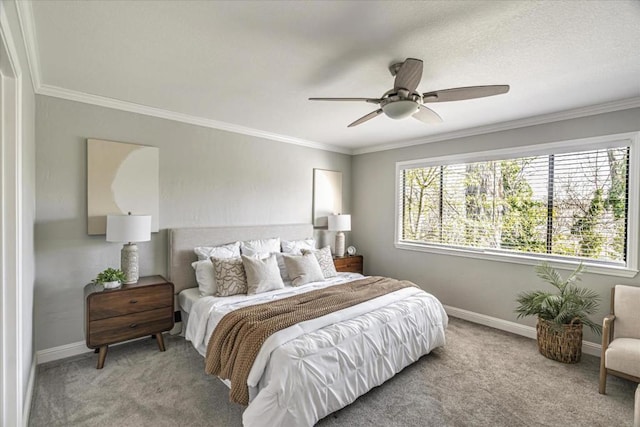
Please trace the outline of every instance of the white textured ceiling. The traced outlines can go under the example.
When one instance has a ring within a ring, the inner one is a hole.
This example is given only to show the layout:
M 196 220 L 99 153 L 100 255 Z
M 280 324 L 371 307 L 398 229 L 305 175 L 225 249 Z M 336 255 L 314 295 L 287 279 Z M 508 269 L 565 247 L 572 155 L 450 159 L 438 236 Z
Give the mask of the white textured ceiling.
M 640 1 L 455 1 L 402 2 L 130 1 L 37 1 L 32 4 L 40 79 L 42 86 L 106 97 L 293 138 L 352 149 L 403 142 L 466 129 L 640 96 Z M 489 98 L 429 105 L 445 119 L 441 125 L 426 125 L 411 118 L 397 121 L 381 116 L 352 129 L 346 125 L 377 107 L 373 104 L 312 102 L 307 97 L 379 97 L 394 84 L 387 66 L 408 57 L 424 59 L 424 74 L 418 89 L 422 92 L 468 85 L 510 84 L 510 93 Z

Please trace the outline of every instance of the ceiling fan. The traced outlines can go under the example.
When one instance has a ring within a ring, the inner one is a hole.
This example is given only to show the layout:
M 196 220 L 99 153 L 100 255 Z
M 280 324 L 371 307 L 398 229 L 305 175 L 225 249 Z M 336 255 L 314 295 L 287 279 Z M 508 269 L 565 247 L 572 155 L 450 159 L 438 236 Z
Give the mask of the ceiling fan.
M 421 80 L 423 68 L 423 60 L 408 58 L 403 62 L 392 64 L 389 68 L 391 75 L 395 76 L 394 87 L 383 94 L 381 98 L 309 98 L 309 100 L 320 101 L 362 101 L 374 104 L 379 104 L 380 108 L 360 118 L 348 125 L 348 127 L 353 127 L 363 123 L 383 113 L 393 119 L 402 119 L 410 116 L 428 124 L 439 123 L 443 120 L 437 113 L 423 104 L 427 103 L 457 101 L 492 96 L 507 93 L 510 85 L 497 85 L 462 87 L 433 91 L 420 94 L 416 89 Z

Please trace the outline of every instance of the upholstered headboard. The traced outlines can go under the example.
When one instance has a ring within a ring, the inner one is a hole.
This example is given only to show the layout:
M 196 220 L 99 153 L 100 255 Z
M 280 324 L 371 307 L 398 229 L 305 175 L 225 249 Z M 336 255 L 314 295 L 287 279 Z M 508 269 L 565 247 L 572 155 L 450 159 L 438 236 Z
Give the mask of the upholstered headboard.
M 313 226 L 309 224 L 294 224 L 288 225 L 243 226 L 227 227 L 188 228 L 168 229 L 168 279 L 173 283 L 176 294 L 185 289 L 197 286 L 194 271 L 190 264 L 198 259 L 193 250 L 198 246 L 216 246 L 237 241 L 278 237 L 284 240 L 298 240 L 313 237 Z

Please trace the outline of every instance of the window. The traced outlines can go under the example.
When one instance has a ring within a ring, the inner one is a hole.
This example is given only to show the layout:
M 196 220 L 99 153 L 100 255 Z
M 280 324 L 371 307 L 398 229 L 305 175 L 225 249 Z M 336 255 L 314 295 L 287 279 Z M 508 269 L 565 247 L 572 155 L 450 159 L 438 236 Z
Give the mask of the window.
M 397 163 L 397 228 L 396 247 L 533 263 L 545 260 L 571 264 L 581 262 L 596 268 L 615 269 L 635 274 L 637 259 L 637 211 L 638 197 L 636 147 L 637 134 L 626 134 L 505 150 Z

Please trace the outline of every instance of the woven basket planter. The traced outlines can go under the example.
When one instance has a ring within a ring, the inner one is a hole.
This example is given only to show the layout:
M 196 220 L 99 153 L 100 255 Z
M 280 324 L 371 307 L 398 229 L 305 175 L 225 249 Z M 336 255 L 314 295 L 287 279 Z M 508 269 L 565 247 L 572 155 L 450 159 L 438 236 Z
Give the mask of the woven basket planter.
M 538 318 L 537 327 L 537 340 L 539 352 L 547 358 L 564 363 L 575 363 L 580 362 L 583 332 L 583 327 L 582 323 L 575 323 L 563 325 L 559 328 L 552 323 L 544 319 Z

